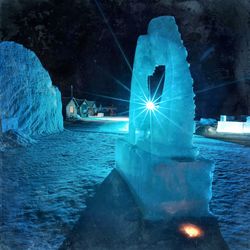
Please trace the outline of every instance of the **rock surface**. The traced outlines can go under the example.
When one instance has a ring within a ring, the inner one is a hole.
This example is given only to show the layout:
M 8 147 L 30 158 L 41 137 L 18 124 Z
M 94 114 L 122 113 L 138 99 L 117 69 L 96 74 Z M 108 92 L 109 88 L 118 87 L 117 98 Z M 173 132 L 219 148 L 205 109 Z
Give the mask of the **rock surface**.
M 154 250 L 167 249 L 183 249 L 222 250 L 228 248 L 221 235 L 217 221 L 214 217 L 203 217 L 199 219 L 191 218 L 180 218 L 177 220 L 173 220 L 167 223 L 163 221 L 147 221 L 143 220 L 140 210 L 126 184 L 115 169 L 114 169 L 99 187 L 95 196 L 87 202 L 87 207 L 76 225 L 69 236 L 64 242 L 60 249 L 62 250 L 77 249 L 147 249 Z M 182 223 L 192 223 L 202 228 L 204 233 L 202 237 L 198 238 L 187 238 L 180 232 L 179 228 Z

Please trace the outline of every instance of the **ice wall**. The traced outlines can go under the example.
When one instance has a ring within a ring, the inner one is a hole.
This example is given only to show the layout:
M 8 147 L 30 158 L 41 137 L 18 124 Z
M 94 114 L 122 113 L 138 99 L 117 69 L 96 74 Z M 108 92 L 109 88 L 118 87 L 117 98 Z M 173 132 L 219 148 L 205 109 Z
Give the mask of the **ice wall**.
M 130 143 L 140 145 L 147 151 L 153 151 L 159 155 L 178 156 L 194 157 L 195 153 L 192 143 L 192 139 L 194 128 L 194 112 L 195 108 L 194 104 L 193 81 L 189 69 L 189 65 L 186 60 L 187 53 L 182 41 L 174 17 L 164 16 L 153 19 L 149 24 L 148 29 L 148 34 L 140 36 L 138 40 L 134 62 L 131 90 L 130 107 L 130 122 L 129 127 Z M 148 86 L 148 77 L 154 73 L 155 68 L 160 65 L 165 66 L 165 80 L 162 95 L 160 99 L 154 98 L 154 95 L 150 94 Z M 157 106 L 155 111 L 150 113 L 144 108 L 146 99 L 154 102 Z M 150 144 L 155 146 L 146 150 L 145 140 L 150 138 Z
M 204 159 L 199 158 L 197 150 L 193 146 L 194 118 L 193 82 L 189 70 L 189 66 L 186 60 L 187 52 L 182 42 L 174 17 L 163 16 L 154 19 L 150 22 L 147 35 L 140 36 L 138 40 L 134 62 L 131 91 L 130 108 L 129 135 L 128 139 L 118 139 L 116 147 L 116 167 L 128 184 L 136 198 L 146 218 L 151 219 L 162 219 L 169 220 L 175 217 L 189 216 L 196 217 L 209 216 L 209 202 L 212 196 L 212 183 L 213 163 Z M 155 94 L 150 91 L 150 83 L 148 79 L 158 65 L 165 67 L 165 79 L 162 92 L 159 99 L 155 98 Z
M 63 127 L 62 107 L 60 91 L 54 86 L 52 84 L 49 74 L 43 67 L 37 56 L 33 52 L 14 42 L 1 42 L 0 45 L 0 119 L 6 122 L 17 119 L 17 132 L 23 133 L 27 135 L 35 135 L 52 133 L 62 131 Z

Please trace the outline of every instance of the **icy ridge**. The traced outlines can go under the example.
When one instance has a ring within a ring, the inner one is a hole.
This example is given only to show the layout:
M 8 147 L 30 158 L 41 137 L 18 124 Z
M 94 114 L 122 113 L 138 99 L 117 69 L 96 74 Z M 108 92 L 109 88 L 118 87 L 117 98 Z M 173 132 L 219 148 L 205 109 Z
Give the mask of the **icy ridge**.
M 14 130 L 18 134 L 29 136 L 34 136 L 55 133 L 63 130 L 63 122 L 62 111 L 61 94 L 57 87 L 53 86 L 51 79 L 47 71 L 43 67 L 35 53 L 19 44 L 12 42 L 0 42 L 0 115 L 2 130 L 4 132 L 3 127 L 9 120 L 14 118 L 17 121 L 17 125 Z

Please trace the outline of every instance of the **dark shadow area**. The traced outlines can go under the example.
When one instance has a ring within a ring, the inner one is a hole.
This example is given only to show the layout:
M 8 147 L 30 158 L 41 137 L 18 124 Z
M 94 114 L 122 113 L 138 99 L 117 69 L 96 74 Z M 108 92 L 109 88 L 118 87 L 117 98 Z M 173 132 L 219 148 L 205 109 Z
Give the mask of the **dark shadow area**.
M 152 100 L 157 100 L 157 102 L 160 102 L 164 84 L 165 78 L 165 66 L 161 65 L 156 67 L 152 75 L 148 76 L 148 86 L 151 99 Z
M 188 53 L 187 60 L 190 64 L 191 74 L 194 80 L 195 99 L 196 105 L 196 118 L 207 117 L 218 118 L 221 114 L 232 115 L 250 114 L 250 87 L 249 83 L 250 53 L 249 33 L 250 2 L 245 0 L 213 0 L 209 1 L 199 0 L 152 0 L 148 1 L 136 0 L 125 1 L 117 0 L 92 1 L 88 0 L 66 0 L 62 1 L 54 0 L 14 0 L 2 0 L 0 6 L 0 41 L 15 41 L 34 51 L 48 71 L 54 84 L 59 87 L 63 97 L 70 97 L 70 86 L 74 85 L 74 97 L 79 98 L 84 98 L 108 105 L 114 104 L 123 112 L 127 109 L 125 103 L 94 95 L 96 94 L 117 97 L 124 99 L 129 99 L 129 92 L 114 81 L 114 77 L 130 89 L 131 71 L 127 64 L 132 65 L 138 35 L 146 34 L 148 22 L 156 16 L 168 15 L 174 16 L 180 30 L 181 36 Z M 105 21 L 100 11 L 106 16 Z M 115 41 L 113 36 L 114 34 L 119 44 Z M 99 3 L 99 9 L 95 3 Z M 119 49 L 119 45 L 123 52 Z
M 147 221 L 143 219 L 140 209 L 137 205 L 127 185 L 115 169 L 110 174 L 97 189 L 95 196 L 88 201 L 86 209 L 84 210 L 80 219 L 60 248 L 61 250 L 78 249 L 143 249 L 158 250 L 162 249 L 185 250 L 191 249 L 210 250 L 218 250 L 229 249 L 221 235 L 218 223 L 215 217 L 191 218 L 179 218 L 168 222 L 162 221 Z M 200 238 L 188 238 L 180 232 L 179 227 L 184 223 L 191 223 L 196 225 L 202 229 L 204 233 Z

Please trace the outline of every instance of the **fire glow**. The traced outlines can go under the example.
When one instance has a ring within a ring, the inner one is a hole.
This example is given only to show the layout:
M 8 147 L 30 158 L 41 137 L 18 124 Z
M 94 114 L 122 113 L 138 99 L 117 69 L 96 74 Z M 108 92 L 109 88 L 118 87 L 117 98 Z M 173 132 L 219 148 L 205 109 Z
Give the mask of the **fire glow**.
M 191 238 L 198 238 L 203 236 L 204 234 L 203 230 L 197 226 L 193 224 L 189 223 L 185 224 L 181 224 L 179 228 L 180 232 L 183 233 L 186 237 Z

